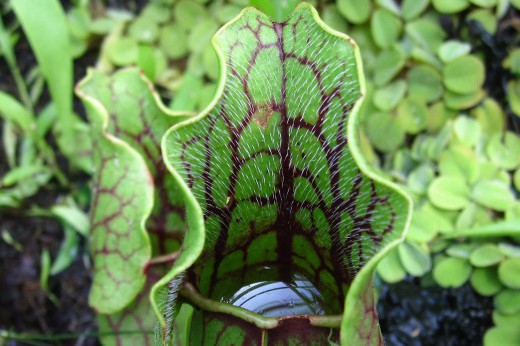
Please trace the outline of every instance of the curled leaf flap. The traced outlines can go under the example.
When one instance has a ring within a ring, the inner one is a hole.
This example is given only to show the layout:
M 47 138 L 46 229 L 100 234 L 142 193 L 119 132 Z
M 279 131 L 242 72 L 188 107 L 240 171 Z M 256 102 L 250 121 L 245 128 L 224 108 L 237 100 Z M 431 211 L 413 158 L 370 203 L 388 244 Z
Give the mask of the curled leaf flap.
M 94 259 L 94 279 L 89 302 L 101 313 L 109 314 L 120 310 L 129 304 L 141 290 L 145 282 L 145 268 L 152 254 L 164 254 L 175 250 L 181 241 L 184 222 L 183 217 L 182 197 L 178 194 L 171 177 L 166 172 L 162 162 L 159 140 L 166 129 L 180 120 L 182 114 L 168 112 L 160 103 L 157 97 L 151 90 L 150 84 L 134 69 L 122 70 L 110 78 L 92 70 L 77 90 L 87 109 L 94 139 L 94 158 L 96 170 L 93 185 L 93 200 L 91 208 L 91 249 Z M 146 229 L 152 236 L 153 250 Z

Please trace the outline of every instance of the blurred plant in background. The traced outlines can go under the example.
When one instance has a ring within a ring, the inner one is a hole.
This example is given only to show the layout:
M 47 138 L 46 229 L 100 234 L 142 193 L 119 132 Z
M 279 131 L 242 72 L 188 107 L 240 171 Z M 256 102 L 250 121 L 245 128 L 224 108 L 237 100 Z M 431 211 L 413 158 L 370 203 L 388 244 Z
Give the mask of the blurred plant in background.
M 407 241 L 381 262 L 378 272 L 382 280 L 394 284 L 409 275 L 420 277 L 425 284 L 435 284 L 445 287 L 459 287 L 469 282 L 480 295 L 495 297 L 494 326 L 485 336 L 485 345 L 520 344 L 520 154 L 520 33 L 519 0 L 323 0 L 311 1 L 328 25 L 353 37 L 361 48 L 367 80 L 367 96 L 363 109 L 361 138 L 365 155 L 374 167 L 406 188 L 415 199 L 415 211 Z M 81 237 L 87 235 L 89 226 L 85 213 L 89 200 L 85 173 L 90 175 L 88 128 L 72 109 L 73 60 L 94 54 L 96 70 L 108 74 L 123 66 L 139 66 L 156 87 L 173 111 L 202 111 L 215 94 L 218 71 L 217 58 L 209 42 L 215 31 L 251 3 L 246 0 L 154 0 L 147 2 L 128 2 L 122 7 L 113 2 L 79 0 L 67 5 L 65 14 L 54 0 L 38 2 L 39 10 L 30 7 L 30 1 L 11 1 L 2 5 L 2 15 L 10 22 L 0 22 L 0 50 L 17 88 L 10 93 L 0 92 L 0 115 L 4 121 L 2 138 L 6 167 L 1 167 L 0 209 L 21 210 L 23 215 L 53 217 L 61 221 L 65 232 L 61 250 L 52 260 L 48 251 L 42 251 L 42 288 L 46 287 L 47 276 L 64 270 L 80 252 Z M 37 66 L 23 75 L 18 68 L 14 49 L 20 38 L 22 28 L 37 58 Z M 54 200 L 43 207 L 30 201 L 40 190 L 53 190 Z M 15 247 L 20 246 L 7 229 L 2 231 L 2 239 Z M 50 17 L 54 26 L 46 25 Z

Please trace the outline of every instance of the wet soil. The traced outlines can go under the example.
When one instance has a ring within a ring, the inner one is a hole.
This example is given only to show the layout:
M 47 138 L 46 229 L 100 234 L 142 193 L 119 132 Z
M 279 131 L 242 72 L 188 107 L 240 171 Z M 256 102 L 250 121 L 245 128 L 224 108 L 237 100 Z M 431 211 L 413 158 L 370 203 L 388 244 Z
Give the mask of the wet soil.
M 457 289 L 443 289 L 437 286 L 421 287 L 420 278 L 408 278 L 394 285 L 385 285 L 381 288 L 378 309 L 382 331 L 388 346 L 451 346 L 470 345 L 475 346 L 482 345 L 483 336 L 486 330 L 492 326 L 492 320 L 493 302 L 491 298 L 480 296 L 473 290 L 469 284 Z

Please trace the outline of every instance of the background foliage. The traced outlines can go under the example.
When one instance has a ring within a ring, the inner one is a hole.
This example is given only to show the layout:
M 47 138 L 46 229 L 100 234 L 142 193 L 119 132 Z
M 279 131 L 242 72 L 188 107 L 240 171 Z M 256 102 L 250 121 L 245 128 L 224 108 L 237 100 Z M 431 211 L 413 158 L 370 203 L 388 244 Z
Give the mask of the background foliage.
M 382 280 L 393 284 L 409 275 L 422 277 L 422 283 L 458 288 L 468 282 L 480 295 L 493 297 L 495 326 L 486 333 L 484 340 L 487 345 L 520 343 L 520 204 L 520 139 L 518 135 L 520 108 L 520 29 L 518 0 L 338 0 L 334 1 L 312 1 L 328 25 L 352 36 L 361 47 L 368 84 L 367 99 L 363 108 L 362 137 L 363 149 L 371 164 L 388 177 L 405 187 L 415 200 L 415 211 L 407 241 L 380 263 L 378 273 Z M 208 105 L 215 92 L 218 69 L 215 53 L 209 44 L 212 34 L 250 3 L 246 0 L 157 0 L 144 3 L 132 1 L 123 7 L 111 2 L 78 0 L 72 3 L 47 0 L 37 2 L 38 11 L 29 0 L 11 0 L 1 6 L 0 48 L 3 70 L 11 85 L 0 84 L 0 115 L 3 121 L 0 196 L 0 211 L 22 217 L 41 217 L 59 220 L 64 236 L 58 250 L 42 249 L 41 254 L 40 287 L 55 304 L 59 300 L 49 288 L 48 281 L 66 269 L 79 257 L 87 258 L 83 240 L 88 234 L 89 179 L 92 175 L 88 126 L 75 112 L 73 93 L 74 67 L 83 75 L 88 64 L 105 75 L 125 66 L 138 66 L 157 87 L 172 111 L 200 111 Z M 29 68 L 20 68 L 21 58 L 16 51 L 29 43 L 36 59 Z M 14 233 L 4 226 L 1 230 L 3 241 L 21 253 L 25 249 Z M 53 195 L 42 203 L 41 192 Z M 252 1 L 252 5 L 265 6 L 261 1 Z M 298 1 L 288 1 L 288 9 Z

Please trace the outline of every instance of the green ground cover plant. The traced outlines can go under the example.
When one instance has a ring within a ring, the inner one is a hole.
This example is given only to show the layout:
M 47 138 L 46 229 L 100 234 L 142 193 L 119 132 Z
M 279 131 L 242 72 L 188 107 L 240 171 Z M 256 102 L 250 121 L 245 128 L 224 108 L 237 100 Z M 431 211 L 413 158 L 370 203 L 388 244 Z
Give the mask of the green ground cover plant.
M 200 307 L 217 287 L 220 263 L 235 263 L 234 270 L 248 270 L 247 260 L 231 260 L 248 251 L 238 225 L 247 221 L 252 227 L 281 229 L 280 219 L 305 233 L 314 227 L 321 236 L 311 237 L 313 244 L 335 229 L 361 217 L 347 212 L 343 201 L 338 208 L 347 214 L 334 224 L 323 206 L 331 208 L 326 172 L 335 172 L 325 151 L 313 146 L 298 148 L 290 141 L 312 142 L 316 137 L 331 147 L 338 147 L 332 129 L 316 136 L 312 130 L 319 121 L 306 114 L 305 109 L 320 109 L 314 90 L 322 91 L 306 65 L 319 70 L 311 55 L 293 72 L 301 86 L 300 96 L 288 95 L 307 107 L 287 103 L 286 109 L 300 109 L 303 121 L 290 123 L 289 152 L 304 161 L 310 157 L 323 159 L 323 171 L 315 167 L 303 170 L 295 158 L 291 177 L 297 176 L 293 197 L 301 209 L 293 216 L 286 215 L 286 196 L 263 198 L 280 187 L 266 179 L 256 190 L 246 176 L 277 176 L 263 167 L 274 166 L 283 146 L 274 139 L 271 146 L 257 147 L 258 138 L 278 138 L 283 122 L 278 103 L 267 102 L 276 88 L 276 69 L 272 65 L 250 77 L 252 99 L 244 98 L 241 87 L 250 54 L 237 59 L 236 65 L 224 38 L 233 39 L 233 33 L 222 30 L 219 54 L 209 43 L 218 30 L 251 4 L 271 17 L 260 17 L 268 23 L 285 21 L 299 1 L 278 4 L 264 1 L 152 0 L 138 12 L 109 8 L 99 1 L 76 1 L 63 12 L 57 1 L 45 0 L 38 4 L 45 15 L 35 16 L 29 1 L 11 1 L 2 7 L 3 14 L 13 11 L 15 22 L 0 22 L 0 50 L 16 85 L 16 94 L 0 93 L 0 114 L 3 120 L 3 146 L 9 169 L 3 172 L 0 188 L 0 207 L 7 210 L 23 210 L 26 216 L 53 218 L 61 222 L 65 235 L 59 252 L 52 256 L 48 250 L 41 252 L 41 286 L 53 301 L 58 302 L 47 281 L 67 268 L 81 253 L 83 237 L 89 237 L 94 277 L 89 302 L 97 310 L 101 342 L 108 345 L 133 340 L 153 341 L 155 320 L 164 322 L 157 334 L 181 345 L 190 335 L 189 320 L 221 330 L 220 305 L 209 305 L 203 313 L 186 303 Z M 351 78 L 352 90 L 366 90 L 363 104 L 348 114 L 359 113 L 360 126 L 345 138 L 353 155 L 340 152 L 335 157 L 356 157 L 361 171 L 395 183 L 414 199 L 410 229 L 403 243 L 387 252 L 376 270 L 378 279 L 393 284 L 409 276 L 421 277 L 422 284 L 456 288 L 469 283 L 480 295 L 494 298 L 493 326 L 483 338 L 484 345 L 519 344 L 520 286 L 518 282 L 520 251 L 520 143 L 517 118 L 520 111 L 520 60 L 517 17 L 520 4 L 514 0 L 460 1 L 339 0 L 310 2 L 328 26 L 351 37 L 359 47 L 366 80 Z M 338 263 L 326 242 L 310 252 L 329 262 L 332 276 L 343 283 L 335 294 L 347 298 L 345 314 L 352 309 L 348 299 L 370 274 L 346 278 L 334 271 L 358 272 L 362 263 L 371 272 L 378 245 L 368 245 L 356 265 Z M 72 110 L 72 60 L 89 54 L 93 47 L 99 47 L 96 64 L 76 90 L 86 107 L 88 124 Z M 39 64 L 29 75 L 20 73 L 14 51 L 22 28 Z M 231 144 L 233 131 L 217 121 L 217 112 L 226 113 L 225 98 L 233 94 L 228 118 L 233 125 L 250 105 L 252 120 L 240 130 L 244 140 Z M 60 194 L 50 206 L 41 207 L 29 201 L 49 186 Z M 15 248 L 24 249 L 11 232 L 2 228 L 2 240 Z M 358 321 L 344 319 L 340 335 L 353 335 Z M 354 166 L 342 166 L 337 176 L 350 181 L 356 176 Z M 176 286 L 185 281 L 201 289 L 202 297 Z M 298 262 L 299 251 L 293 249 L 292 261 L 305 273 L 311 263 Z M 359 199 L 366 208 L 369 181 L 362 180 L 366 190 Z M 374 230 L 384 228 L 385 217 L 374 218 Z M 215 129 L 215 137 L 196 137 L 209 128 Z M 92 192 L 77 177 L 87 173 Z M 321 334 L 328 341 L 338 341 L 336 332 Z M 276 39 L 267 29 L 259 34 L 265 40 Z M 48 90 L 51 101 L 42 107 L 42 95 Z M 243 192 L 225 195 L 234 183 Z M 236 164 L 249 174 L 232 175 Z M 267 247 L 279 246 L 279 238 L 264 242 Z M 375 187 L 376 195 L 387 196 L 384 188 Z M 260 61 L 277 59 L 266 55 L 253 58 Z M 183 146 L 190 148 L 186 157 L 179 154 Z M 259 224 L 259 214 L 272 221 Z M 235 331 L 231 334 L 241 338 L 248 333 Z M 148 299 L 151 290 L 156 293 L 153 304 Z M 346 201 L 350 192 L 338 190 Z M 177 275 L 189 268 L 188 277 Z M 229 67 L 219 69 L 219 60 Z M 320 205 L 310 213 L 309 205 Z M 225 241 L 229 235 L 237 242 Z

